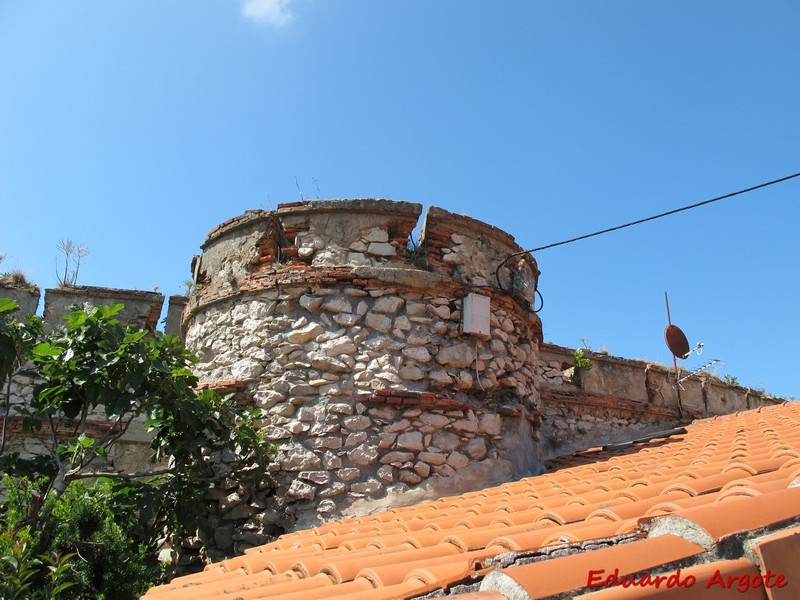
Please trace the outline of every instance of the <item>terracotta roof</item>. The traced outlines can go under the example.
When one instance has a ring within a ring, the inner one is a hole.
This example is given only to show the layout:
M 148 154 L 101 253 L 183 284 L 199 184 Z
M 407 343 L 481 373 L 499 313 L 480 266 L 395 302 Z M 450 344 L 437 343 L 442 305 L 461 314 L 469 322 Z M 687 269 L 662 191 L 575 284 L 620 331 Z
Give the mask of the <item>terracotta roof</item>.
M 463 599 L 488 600 L 587 596 L 588 600 L 660 598 L 800 598 L 800 403 L 788 403 L 699 421 L 671 434 L 623 448 L 595 449 L 551 461 L 549 473 L 478 491 L 358 518 L 345 519 L 281 536 L 275 541 L 148 591 L 146 600 L 171 600 L 177 598 L 225 600 L 344 598 L 353 599 L 411 598 L 433 592 Z

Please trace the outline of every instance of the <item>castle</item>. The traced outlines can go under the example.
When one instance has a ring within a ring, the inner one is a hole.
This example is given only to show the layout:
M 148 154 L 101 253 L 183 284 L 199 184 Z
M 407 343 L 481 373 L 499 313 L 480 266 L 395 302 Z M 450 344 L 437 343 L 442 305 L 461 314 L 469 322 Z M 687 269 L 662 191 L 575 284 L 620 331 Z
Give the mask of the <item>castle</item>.
M 212 229 L 192 263 L 193 291 L 188 298 L 171 297 L 166 330 L 179 333 L 201 361 L 195 366 L 202 386 L 236 394 L 240 402 L 257 406 L 262 412 L 261 428 L 278 452 L 268 468 L 270 485 L 260 490 L 238 485 L 233 472 L 224 488 L 209 490 L 208 528 L 198 534 L 212 560 L 267 542 L 278 533 L 336 518 L 431 499 L 542 472 L 545 459 L 595 445 L 620 442 L 686 422 L 690 417 L 731 412 L 775 401 L 759 394 L 712 379 L 689 378 L 679 393 L 665 367 L 587 352 L 593 369 L 575 369 L 571 350 L 543 343 L 541 322 L 533 307 L 540 272 L 534 258 L 515 243 L 513 236 L 475 219 L 430 206 L 420 224 L 421 204 L 364 199 L 299 202 L 279 205 L 276 211 L 249 211 Z M 154 329 L 164 297 L 155 293 L 117 291 L 132 321 Z M 52 319 L 78 296 L 102 292 L 102 287 L 46 291 L 45 317 Z M 24 402 L 27 382 L 18 382 L 15 399 Z M 129 460 L 135 460 L 138 439 L 131 440 Z M 225 469 L 225 456 L 218 456 L 219 469 Z M 419 224 L 418 240 L 411 236 Z

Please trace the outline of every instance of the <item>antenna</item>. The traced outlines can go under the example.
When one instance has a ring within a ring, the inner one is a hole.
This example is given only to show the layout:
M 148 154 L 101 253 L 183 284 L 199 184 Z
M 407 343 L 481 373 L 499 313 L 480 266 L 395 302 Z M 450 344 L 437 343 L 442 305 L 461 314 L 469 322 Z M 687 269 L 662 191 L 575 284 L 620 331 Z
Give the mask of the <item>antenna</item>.
M 674 363 L 677 373 L 677 363 L 675 358 L 686 359 L 691 353 L 701 354 L 704 346 L 703 342 L 698 342 L 694 349 L 690 349 L 689 343 L 685 334 L 678 326 L 672 324 L 671 320 L 669 302 L 667 293 L 665 290 L 665 298 L 668 324 L 664 332 L 664 336 L 666 344 L 673 356 Z
M 704 346 L 703 342 L 698 342 L 694 349 L 691 349 L 686 336 L 682 330 L 677 326 L 672 324 L 670 310 L 668 295 L 666 291 L 664 292 L 668 324 L 664 332 L 664 337 L 666 344 L 673 356 L 674 376 L 674 380 L 678 398 L 678 412 L 680 417 L 683 418 L 683 413 L 681 397 L 682 382 L 704 371 L 721 362 L 720 360 L 715 359 L 698 368 L 681 378 L 681 373 L 678 367 L 677 359 L 686 359 L 693 353 L 700 355 Z

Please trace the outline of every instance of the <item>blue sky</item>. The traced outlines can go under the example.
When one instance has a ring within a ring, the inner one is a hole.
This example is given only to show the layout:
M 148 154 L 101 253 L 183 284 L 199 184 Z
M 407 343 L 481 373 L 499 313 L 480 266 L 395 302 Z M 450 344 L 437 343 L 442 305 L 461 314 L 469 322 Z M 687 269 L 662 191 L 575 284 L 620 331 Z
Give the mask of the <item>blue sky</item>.
M 19 269 L 44 288 L 55 285 L 56 242 L 67 237 L 90 247 L 78 283 L 181 293 L 191 260 L 211 228 L 247 209 L 271 207 L 304 198 L 382 197 L 432 204 L 491 223 L 513 234 L 523 247 L 536 247 L 675 208 L 800 171 L 800 34 L 800 2 L 654 1 L 284 0 L 127 0 L 0 0 L 0 253 L 9 256 L 0 269 Z M 800 331 L 797 231 L 800 220 L 800 179 L 601 237 L 538 253 L 545 339 L 567 346 L 587 345 L 622 356 L 672 362 L 663 340 L 665 290 L 669 291 L 673 322 L 681 326 L 691 342 L 704 341 L 705 354 L 686 360 L 689 369 L 716 357 L 725 361 L 717 372 L 780 395 L 800 396 L 795 355 Z

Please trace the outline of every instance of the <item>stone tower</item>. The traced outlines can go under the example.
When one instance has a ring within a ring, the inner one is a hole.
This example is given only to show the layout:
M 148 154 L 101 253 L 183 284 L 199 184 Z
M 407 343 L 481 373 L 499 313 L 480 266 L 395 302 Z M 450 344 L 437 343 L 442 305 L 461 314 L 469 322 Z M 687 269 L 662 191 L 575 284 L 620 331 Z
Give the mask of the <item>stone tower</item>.
M 262 426 L 278 450 L 270 471 L 272 490 L 220 490 L 216 525 L 235 523 L 236 534 L 216 541 L 224 552 L 254 544 L 270 525 L 290 529 L 336 517 L 463 491 L 537 471 L 541 465 L 535 441 L 540 406 L 536 374 L 542 322 L 531 310 L 539 273 L 534 259 L 524 252 L 498 269 L 508 256 L 522 250 L 510 235 L 486 223 L 434 207 L 427 209 L 417 244 L 411 238 L 423 209 L 419 204 L 381 200 L 331 200 L 283 204 L 275 211 L 249 211 L 211 230 L 192 266 L 196 288 L 184 313 L 183 328 L 187 347 L 201 358 L 196 370 L 205 386 L 234 390 L 264 411 Z

